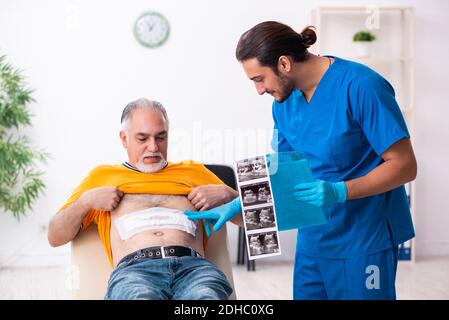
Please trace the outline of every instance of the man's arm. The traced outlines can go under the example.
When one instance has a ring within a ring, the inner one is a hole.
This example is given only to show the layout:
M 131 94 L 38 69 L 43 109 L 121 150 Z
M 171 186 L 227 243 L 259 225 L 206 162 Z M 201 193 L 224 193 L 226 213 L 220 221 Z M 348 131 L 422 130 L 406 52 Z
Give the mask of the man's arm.
M 224 184 L 209 184 L 207 185 L 203 185 L 193 188 L 187 197 L 191 202 L 197 210 L 202 211 L 221 205 L 228 202 L 232 200 L 239 195 L 237 191 Z
M 384 162 L 362 177 L 346 181 L 330 182 L 319 180 L 297 184 L 294 188 L 294 195 L 296 199 L 319 207 L 323 207 L 332 204 L 345 202 L 347 200 L 357 199 L 387 192 L 404 184 L 415 179 L 417 172 L 417 165 L 413 150 L 409 139 L 405 138 L 395 143 L 386 150 L 381 156 L 384 160 Z
M 203 185 L 192 189 L 188 197 L 197 210 L 202 211 L 208 210 L 224 204 L 229 202 L 239 196 L 239 192 L 226 185 L 222 184 L 218 184 L 216 185 L 212 184 L 210 185 Z M 240 226 L 243 226 L 243 220 L 242 215 L 237 215 L 229 221 Z
M 83 195 L 71 205 L 65 209 L 60 211 L 55 215 L 54 215 L 49 224 L 48 233 L 48 241 L 52 247 L 57 247 L 65 244 L 74 239 L 75 237 L 81 229 L 81 225 L 84 218 L 90 208 L 83 199 Z
M 386 192 L 415 179 L 417 174 L 417 165 L 410 139 L 406 138 L 399 141 L 394 144 L 385 152 L 381 156 L 385 162 L 378 166 L 366 175 L 362 177 L 347 181 L 346 182 L 348 200 L 362 198 Z
M 234 218 L 233 217 L 230 221 L 239 226 L 243 227 L 244 226 L 243 219 L 243 215 L 241 214 L 236 215 Z
M 63 245 L 73 240 L 80 230 L 84 218 L 91 208 L 99 210 L 110 211 L 114 210 L 120 202 L 124 193 L 114 186 L 107 186 L 93 189 L 86 191 L 74 202 L 66 208 L 58 212 L 50 221 L 48 231 L 48 240 L 51 246 L 55 247 Z

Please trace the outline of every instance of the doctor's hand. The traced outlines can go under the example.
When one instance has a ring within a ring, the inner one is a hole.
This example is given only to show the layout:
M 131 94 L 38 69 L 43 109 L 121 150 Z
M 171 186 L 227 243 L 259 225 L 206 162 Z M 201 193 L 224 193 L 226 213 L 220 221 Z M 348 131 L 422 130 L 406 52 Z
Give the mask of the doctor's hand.
M 308 182 L 297 184 L 294 188 L 294 195 L 296 199 L 318 207 L 325 207 L 337 203 L 342 203 L 346 201 L 347 197 L 347 190 L 346 185 L 344 181 L 333 183 L 320 180 L 316 180 L 312 182 Z
M 208 209 L 216 207 L 220 205 L 228 202 L 238 196 L 238 192 L 234 190 L 226 185 L 222 184 L 210 184 L 208 185 L 203 185 L 193 188 L 187 197 L 191 202 L 196 209 L 200 211 L 204 211 Z
M 205 228 L 207 236 L 210 237 L 211 235 L 209 223 L 213 223 L 213 231 L 216 232 L 221 229 L 221 228 L 225 223 L 233 218 L 241 212 L 241 206 L 239 196 L 232 201 L 220 206 L 213 209 L 200 212 L 186 210 L 184 212 L 190 220 L 198 220 L 205 219 Z

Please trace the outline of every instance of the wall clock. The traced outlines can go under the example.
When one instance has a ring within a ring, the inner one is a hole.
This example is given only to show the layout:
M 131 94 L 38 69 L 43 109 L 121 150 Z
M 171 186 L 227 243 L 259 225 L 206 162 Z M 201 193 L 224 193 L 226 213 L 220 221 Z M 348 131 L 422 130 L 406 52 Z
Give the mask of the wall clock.
M 150 48 L 156 48 L 160 46 L 165 43 L 168 38 L 170 30 L 168 20 L 161 14 L 157 12 L 151 11 L 150 12 L 146 12 L 139 17 L 137 19 L 134 26 L 134 34 L 138 42 L 144 46 Z

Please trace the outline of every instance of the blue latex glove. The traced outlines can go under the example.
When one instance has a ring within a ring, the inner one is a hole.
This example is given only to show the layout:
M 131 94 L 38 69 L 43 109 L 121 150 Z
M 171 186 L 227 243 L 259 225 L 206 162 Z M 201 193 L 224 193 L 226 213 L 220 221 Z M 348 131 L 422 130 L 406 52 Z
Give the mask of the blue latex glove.
M 209 210 L 201 211 L 192 211 L 188 210 L 184 211 L 190 220 L 198 220 L 205 219 L 205 230 L 208 237 L 212 236 L 211 235 L 209 223 L 214 224 L 213 231 L 216 232 L 228 221 L 235 217 L 235 216 L 241 212 L 241 207 L 240 198 L 238 197 L 232 201 L 223 205 Z
M 296 199 L 318 207 L 325 207 L 337 203 L 342 203 L 346 201 L 347 197 L 347 190 L 346 185 L 344 181 L 333 183 L 320 180 L 314 180 L 316 181 L 297 184 L 294 188 L 294 195 Z

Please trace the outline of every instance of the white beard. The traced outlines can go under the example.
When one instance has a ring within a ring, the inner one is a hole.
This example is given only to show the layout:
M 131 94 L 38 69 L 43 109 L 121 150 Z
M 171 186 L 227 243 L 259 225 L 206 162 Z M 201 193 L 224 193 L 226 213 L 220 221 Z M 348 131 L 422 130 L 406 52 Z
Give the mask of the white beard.
M 156 173 L 161 171 L 166 166 L 168 162 L 160 155 L 162 160 L 156 163 L 146 164 L 142 161 L 145 155 L 134 165 L 140 171 L 144 173 Z

